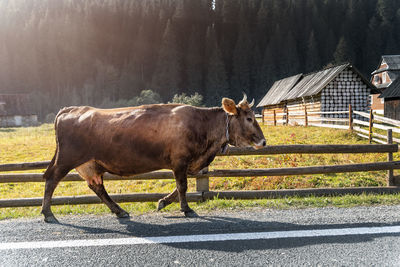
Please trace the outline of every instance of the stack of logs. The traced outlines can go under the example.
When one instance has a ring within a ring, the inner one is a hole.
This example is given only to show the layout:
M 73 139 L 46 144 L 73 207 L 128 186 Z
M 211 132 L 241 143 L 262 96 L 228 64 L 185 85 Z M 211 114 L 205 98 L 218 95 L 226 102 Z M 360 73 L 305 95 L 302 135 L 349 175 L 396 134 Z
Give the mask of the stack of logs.
M 321 112 L 343 111 L 348 109 L 348 105 L 351 104 L 354 110 L 365 112 L 369 112 L 370 103 L 370 99 L 369 97 L 370 93 L 367 87 L 355 73 L 350 70 L 345 70 L 333 81 L 328 84 L 326 88 L 322 91 L 321 98 Z M 349 115 L 345 114 L 325 114 L 326 117 L 345 118 Z M 365 119 L 357 115 L 354 117 L 357 119 Z

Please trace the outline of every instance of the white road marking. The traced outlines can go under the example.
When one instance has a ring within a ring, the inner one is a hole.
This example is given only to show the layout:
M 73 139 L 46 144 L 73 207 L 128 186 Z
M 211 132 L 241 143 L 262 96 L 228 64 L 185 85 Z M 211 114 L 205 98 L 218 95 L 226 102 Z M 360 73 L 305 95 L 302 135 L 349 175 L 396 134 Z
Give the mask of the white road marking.
M 0 243 L 0 250 L 30 249 L 53 248 L 78 247 L 114 246 L 127 245 L 150 244 L 178 243 L 199 242 L 224 241 L 247 240 L 273 239 L 288 238 L 320 237 L 358 235 L 387 234 L 400 234 L 400 226 L 386 226 L 384 227 L 369 227 L 349 228 L 333 229 L 311 230 L 282 231 L 268 232 L 257 232 L 243 233 L 221 234 L 191 235 L 170 236 L 150 237 L 115 238 L 113 239 L 92 239 L 72 240 L 50 241 L 9 242 Z

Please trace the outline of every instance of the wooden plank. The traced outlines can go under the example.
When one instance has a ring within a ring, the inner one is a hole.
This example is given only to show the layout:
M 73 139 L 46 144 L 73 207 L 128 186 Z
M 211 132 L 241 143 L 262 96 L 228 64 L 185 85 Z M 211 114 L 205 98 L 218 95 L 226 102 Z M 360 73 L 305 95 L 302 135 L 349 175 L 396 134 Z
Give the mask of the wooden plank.
M 356 133 L 357 135 L 363 138 L 368 139 L 370 138 L 368 137 L 370 136 L 366 135 L 360 133 Z
M 369 131 L 361 128 L 357 126 L 353 128 L 355 129 L 354 130 L 358 132 L 360 132 L 364 134 L 369 134 Z M 373 134 L 376 135 L 376 133 Z
M 373 137 L 374 136 L 387 140 L 387 136 L 376 133 L 373 133 Z M 392 140 L 396 142 L 400 143 L 400 139 L 392 137 Z M 387 144 L 387 142 L 384 142 L 384 144 Z
M 326 117 L 328 118 L 322 117 L 312 117 L 308 120 L 311 121 L 323 121 L 338 122 L 347 123 L 348 121 L 348 119 L 338 118 L 330 118 Z M 349 126 L 346 126 L 346 130 L 348 127 Z
M 283 176 L 292 175 L 315 174 L 340 173 L 347 172 L 356 172 L 373 171 L 395 169 L 400 169 L 400 161 L 394 161 L 390 162 L 384 162 L 364 163 L 354 164 L 338 165 L 316 166 L 285 168 L 257 169 L 235 170 L 214 170 L 209 173 L 210 177 L 230 177 L 263 176 Z
M 190 175 L 189 178 L 225 177 L 266 176 L 281 176 L 307 174 L 322 174 L 331 173 L 350 172 L 373 171 L 379 170 L 400 169 L 400 161 L 393 161 L 391 162 L 361 163 L 357 164 L 336 165 L 299 167 L 289 168 L 252 169 L 218 170 L 214 170 L 204 174 Z M 172 172 L 155 172 L 150 176 L 145 176 L 149 174 L 144 174 L 144 176 L 139 175 L 126 177 L 122 177 L 105 173 L 104 180 L 130 180 L 163 179 L 172 179 L 173 175 Z M 21 182 L 43 182 L 41 174 L 34 173 L 32 174 L 10 174 L 0 175 L 0 183 Z M 72 173 L 67 175 L 62 181 L 84 181 L 76 174 Z M 164 173 L 157 177 L 154 173 Z
M 104 181 L 123 180 L 139 180 L 162 179 L 174 179 L 174 174 L 170 171 L 156 171 L 158 172 L 153 172 L 141 174 L 133 176 L 124 176 L 124 177 L 111 174 L 107 173 L 104 174 Z M 21 173 L 19 174 L 0 174 L 0 183 L 6 183 L 27 182 L 44 182 L 43 178 L 43 174 L 39 173 Z M 84 181 L 77 173 L 69 173 L 64 177 L 62 181 Z M 200 175 L 196 177 L 202 178 L 204 176 Z
M 387 126 L 382 125 L 377 123 L 374 123 L 374 127 L 379 129 L 386 130 L 391 129 L 393 132 L 400 133 L 400 129 Z
M 310 126 L 322 127 L 329 128 L 344 129 L 348 129 L 348 126 L 342 125 L 329 124 L 317 123 L 309 123 Z
M 1 164 L 0 167 L 0 171 L 6 171 L 25 170 L 44 169 L 50 164 L 50 161 L 42 161 L 40 162 L 33 162 L 19 163 Z
M 396 194 L 400 192 L 400 187 L 394 186 L 390 187 L 368 187 L 346 188 L 319 188 L 297 189 L 266 190 L 232 191 L 220 191 L 218 192 L 212 191 L 204 193 L 203 197 L 206 199 L 211 200 L 215 198 L 224 199 L 260 199 L 281 198 L 293 196 L 305 197 L 310 196 L 337 196 L 349 194 L 357 195 L 364 194 Z
M 400 121 L 391 119 L 384 117 L 374 114 L 374 116 L 375 120 L 389 124 L 391 124 L 395 126 L 399 126 L 400 128 Z
M 369 113 L 357 111 L 355 110 L 353 110 L 353 113 L 366 118 L 369 119 L 370 116 Z
M 115 201 L 120 203 L 127 202 L 152 202 L 157 201 L 167 195 L 166 193 L 139 193 L 135 194 L 111 194 L 110 197 Z M 66 205 L 89 204 L 98 204 L 102 203 L 98 197 L 94 195 L 82 195 L 78 196 L 52 197 L 51 205 Z M 0 199 L 0 207 L 4 208 L 7 207 L 15 207 L 38 206 L 42 206 L 42 197 L 32 198 L 10 199 Z M 203 201 L 202 192 L 196 192 L 194 193 L 187 193 L 187 200 L 191 202 Z
M 333 111 L 323 112 L 320 111 L 316 112 L 307 112 L 310 114 L 345 114 L 350 112 L 348 111 Z
M 364 126 L 368 126 L 369 128 L 369 122 L 362 121 L 357 119 L 353 119 L 353 123 L 356 124 L 363 125 Z
M 282 145 L 268 146 L 257 150 L 251 147 L 245 147 L 241 148 L 237 147 L 229 147 L 225 154 L 218 153 L 217 156 L 232 156 L 255 155 L 289 154 L 290 153 L 316 154 L 333 153 L 379 153 L 398 152 L 398 144 L 392 144 L 390 145 Z M 6 164 L 0 165 L 0 171 L 12 171 L 27 170 L 27 166 L 33 166 L 34 170 L 39 164 L 41 168 L 46 168 L 49 161 L 47 162 L 34 162 L 24 163 Z M 158 179 L 170 179 L 169 172 L 161 172 L 157 171 L 144 174 L 136 175 L 137 179 L 147 179 L 147 177 L 160 177 Z M 115 175 L 108 175 L 106 179 L 112 180 L 112 177 L 120 177 Z M 28 175 L 30 174 L 17 174 L 21 176 Z M 76 173 L 76 180 L 80 180 Z
M 398 144 L 392 144 L 390 145 L 386 144 L 384 145 L 285 145 L 267 146 L 263 148 L 257 150 L 251 147 L 237 148 L 239 147 L 229 147 L 225 154 L 216 154 L 219 156 L 229 156 L 233 155 L 237 156 L 248 155 L 261 155 L 284 154 L 290 154 L 299 153 L 306 154 L 345 153 L 379 153 L 398 152 Z
M 376 138 L 372 138 L 372 141 L 382 144 L 386 144 L 386 142 L 382 140 Z

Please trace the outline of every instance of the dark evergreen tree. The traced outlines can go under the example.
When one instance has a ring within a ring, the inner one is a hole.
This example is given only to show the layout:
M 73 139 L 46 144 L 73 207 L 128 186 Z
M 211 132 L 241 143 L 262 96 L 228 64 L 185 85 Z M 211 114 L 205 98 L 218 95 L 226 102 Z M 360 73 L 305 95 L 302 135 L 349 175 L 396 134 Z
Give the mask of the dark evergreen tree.
M 231 90 L 230 95 L 235 99 L 239 99 L 243 92 L 250 92 L 251 70 L 251 47 L 250 38 L 248 25 L 245 20 L 244 14 L 242 12 L 240 23 L 239 37 L 234 50 L 233 59 L 233 72 L 231 80 Z
M 219 48 L 217 43 L 215 29 L 212 27 L 210 27 L 207 32 L 207 46 L 210 50 L 206 52 L 209 56 L 207 66 L 207 73 L 205 83 L 205 99 L 206 105 L 211 106 L 219 106 L 222 98 L 230 95 L 228 90 L 229 86 L 226 72 L 223 60 L 222 59 L 222 54 Z
M 167 24 L 160 49 L 156 68 L 155 72 L 153 76 L 151 88 L 160 94 L 163 100 L 166 101 L 172 98 L 172 96 L 178 92 L 178 87 L 180 80 L 180 75 L 178 57 L 178 48 L 175 34 L 172 29 L 172 25 L 169 20 Z
M 365 49 L 363 50 L 364 62 L 366 62 L 369 67 L 371 65 L 370 70 L 375 68 L 378 63 L 380 58 L 384 51 L 383 52 L 382 41 L 382 37 L 380 29 L 380 25 L 379 21 L 375 15 L 370 21 L 367 30 L 367 36 L 366 40 Z M 365 71 L 364 67 L 360 69 Z
M 191 95 L 197 92 L 203 95 L 204 94 L 203 89 L 203 84 L 204 64 L 203 60 L 205 55 L 204 56 L 204 51 L 203 47 L 204 47 L 201 41 L 201 36 L 202 36 L 196 28 L 194 28 L 190 36 L 189 41 L 189 46 L 186 55 L 186 73 L 187 81 L 185 86 L 187 94 Z
M 349 51 L 347 43 L 344 37 L 341 37 L 334 53 L 334 59 L 335 63 L 340 63 L 347 62 L 349 59 Z
M 320 68 L 321 66 L 321 60 L 318 49 L 316 40 L 315 39 L 314 33 L 313 30 L 310 34 L 308 41 L 308 44 L 306 58 L 306 62 L 305 71 L 307 72 L 311 72 L 316 70 Z
M 285 77 L 290 76 L 297 73 L 299 70 L 300 63 L 299 62 L 299 55 L 297 49 L 297 43 L 291 31 L 290 30 L 282 41 L 282 45 L 279 51 L 281 53 L 277 54 L 280 56 L 278 64 L 279 64 L 280 74 L 281 77 Z

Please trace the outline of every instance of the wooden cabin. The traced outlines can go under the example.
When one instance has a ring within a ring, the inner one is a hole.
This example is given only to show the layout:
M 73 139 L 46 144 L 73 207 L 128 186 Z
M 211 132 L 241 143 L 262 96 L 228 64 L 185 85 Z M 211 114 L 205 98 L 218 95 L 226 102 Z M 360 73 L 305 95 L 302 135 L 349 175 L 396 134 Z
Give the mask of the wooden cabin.
M 30 126 L 37 125 L 38 121 L 37 115 L 33 114 L 30 108 L 30 99 L 28 94 L 0 94 L 0 127 Z
M 384 99 L 384 116 L 391 119 L 400 120 L 400 78 L 392 82 L 390 86 L 384 90 L 382 94 L 379 97 L 379 99 Z
M 296 115 L 290 115 L 308 112 L 308 116 L 323 118 L 347 118 L 348 114 L 322 114 L 317 112 L 326 112 L 347 111 L 351 103 L 353 110 L 368 112 L 370 109 L 370 94 L 378 94 L 379 92 L 356 68 L 349 63 L 344 64 L 327 68 L 320 71 L 308 74 L 300 74 L 277 81 L 276 81 L 268 92 L 257 106 L 263 108 L 262 114 L 264 118 L 273 116 L 274 113 L 282 115 L 277 118 L 278 121 L 285 123 L 286 116 L 281 114 L 289 114 L 290 120 L 286 123 L 293 124 L 303 124 L 304 119 L 304 115 L 299 115 L 299 119 L 296 121 Z M 272 120 L 268 120 L 270 124 Z
M 386 91 L 396 79 L 400 74 L 400 55 L 383 55 L 376 70 L 371 73 L 371 83 L 377 88 L 382 91 L 382 93 Z M 384 97 L 378 97 L 378 95 L 374 95 L 371 100 L 371 106 L 373 110 L 378 111 L 378 113 L 385 114 L 384 111 L 385 107 L 384 103 L 385 99 Z

